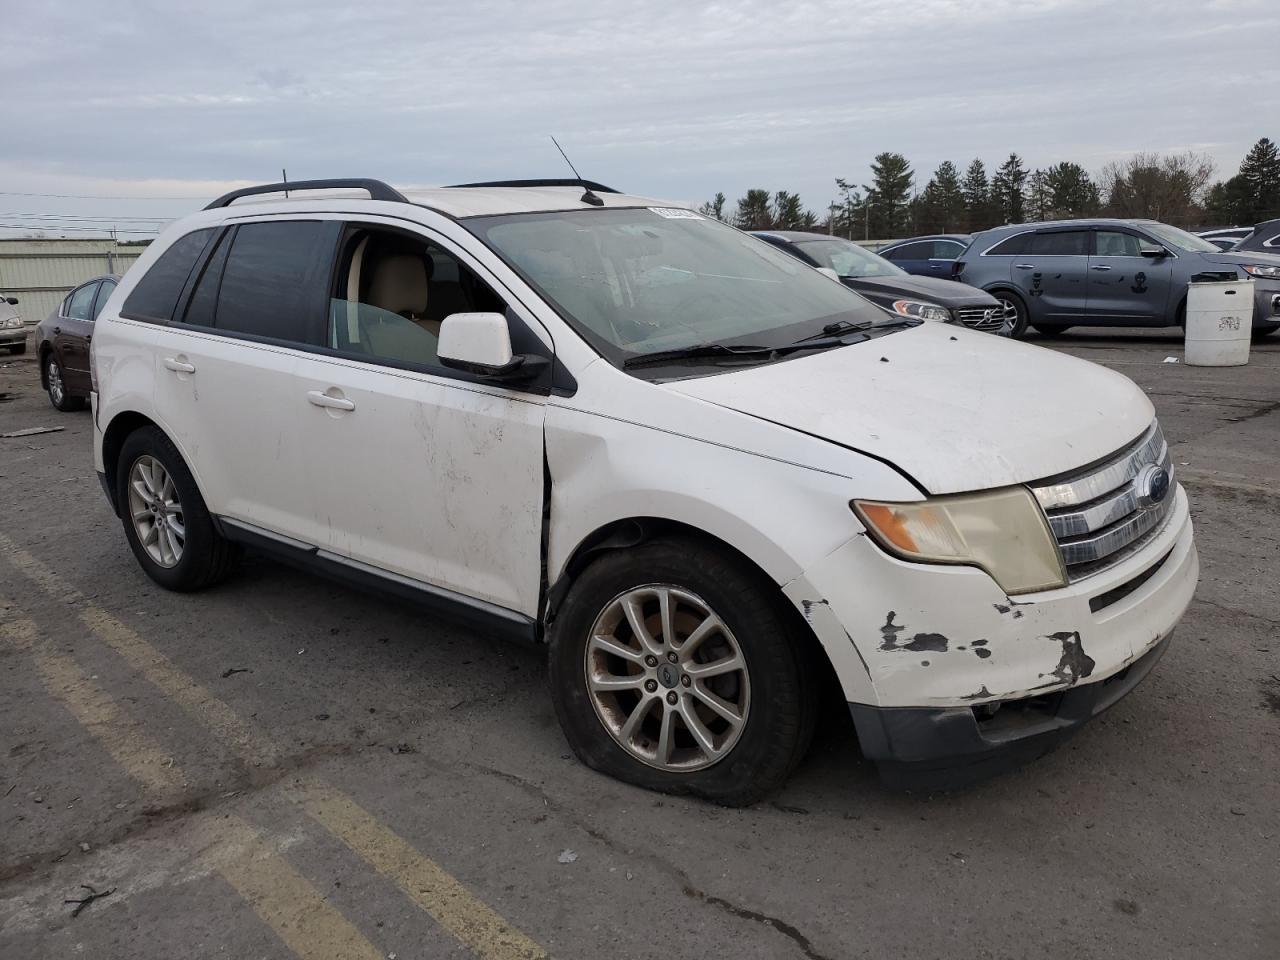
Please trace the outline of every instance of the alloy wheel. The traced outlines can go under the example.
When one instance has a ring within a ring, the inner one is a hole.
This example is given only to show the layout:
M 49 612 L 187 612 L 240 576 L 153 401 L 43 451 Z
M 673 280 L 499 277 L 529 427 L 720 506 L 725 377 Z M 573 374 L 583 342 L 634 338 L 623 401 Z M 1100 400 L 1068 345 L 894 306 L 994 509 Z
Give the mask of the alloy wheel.
M 65 390 L 59 366 L 55 359 L 50 359 L 46 366 L 46 375 L 49 395 L 55 406 L 59 406 L 63 403 L 65 396 Z
M 156 458 L 144 455 L 138 458 L 130 469 L 128 483 L 128 505 L 133 526 L 140 542 L 150 558 L 161 567 L 174 568 L 181 559 L 185 545 L 186 532 L 182 506 L 172 476 Z
M 750 679 L 742 649 L 725 623 L 700 596 L 673 584 L 651 584 L 630 589 L 611 600 L 596 619 L 585 649 L 585 682 L 595 712 L 614 740 L 635 758 L 648 765 L 668 772 L 691 772 L 711 766 L 730 752 L 745 728 L 750 705 Z

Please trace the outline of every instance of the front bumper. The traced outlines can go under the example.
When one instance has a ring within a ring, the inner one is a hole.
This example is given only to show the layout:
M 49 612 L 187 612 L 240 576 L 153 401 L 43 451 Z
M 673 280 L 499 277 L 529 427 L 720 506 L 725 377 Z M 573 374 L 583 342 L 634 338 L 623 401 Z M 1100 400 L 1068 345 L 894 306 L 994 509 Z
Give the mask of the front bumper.
M 870 756 L 887 763 L 939 761 L 941 755 L 962 758 L 961 766 L 974 766 L 974 755 L 993 753 L 979 740 L 957 736 L 955 723 L 973 724 L 990 712 L 996 717 L 1009 705 L 1025 712 L 1026 703 L 1039 702 L 1041 714 L 1046 698 L 1072 693 L 1062 714 L 1041 715 L 1051 726 L 1022 736 L 1003 735 L 999 745 L 1016 756 L 1039 752 L 1092 715 L 1103 683 L 1121 674 L 1124 693 L 1155 663 L 1151 654 L 1169 637 L 1191 601 L 1198 580 L 1199 566 L 1185 490 L 1176 486 L 1175 504 L 1163 526 L 1140 550 L 1110 568 L 1059 589 L 1009 598 L 984 571 L 969 567 L 910 563 L 885 555 L 864 534 L 853 538 L 783 589 L 808 620 L 833 665 Z M 929 755 L 912 739 L 946 727 Z
M 11 346 L 19 344 L 25 344 L 27 338 L 28 328 L 25 326 L 14 328 L 6 327 L 0 328 L 0 346 Z
M 1269 279 L 1254 279 L 1254 300 L 1253 329 L 1258 330 L 1268 330 L 1280 327 L 1280 281 Z
M 1162 657 L 1170 643 L 1170 636 L 1163 637 L 1140 658 L 1106 679 L 1052 694 L 968 708 L 880 708 L 857 704 L 849 705 L 864 756 L 877 762 L 879 773 L 886 784 L 897 789 L 955 789 L 992 776 L 1044 755 L 1133 690 Z

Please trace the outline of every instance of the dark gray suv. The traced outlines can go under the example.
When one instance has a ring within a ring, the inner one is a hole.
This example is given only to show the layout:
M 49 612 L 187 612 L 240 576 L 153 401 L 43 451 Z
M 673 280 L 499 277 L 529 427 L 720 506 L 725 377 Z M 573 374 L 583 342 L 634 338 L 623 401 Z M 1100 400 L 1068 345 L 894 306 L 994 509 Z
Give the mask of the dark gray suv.
M 1253 334 L 1258 337 L 1280 329 L 1280 255 L 1258 252 L 1224 252 L 1206 240 L 1160 221 L 1092 219 L 1009 225 L 981 232 L 956 262 L 952 277 L 992 293 L 1004 306 L 1011 322 L 1011 336 L 1021 336 L 1029 326 L 1044 334 L 1056 334 L 1072 326 L 1174 326 L 1184 322 L 1188 281 L 1199 275 L 1218 280 L 1250 277 L 1255 280 Z

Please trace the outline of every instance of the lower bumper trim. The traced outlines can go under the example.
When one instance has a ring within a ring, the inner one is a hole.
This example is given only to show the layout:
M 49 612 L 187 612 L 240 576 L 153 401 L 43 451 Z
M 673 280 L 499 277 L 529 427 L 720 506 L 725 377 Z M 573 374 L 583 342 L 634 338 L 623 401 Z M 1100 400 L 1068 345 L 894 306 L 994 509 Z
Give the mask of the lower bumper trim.
M 883 782 L 897 789 L 947 790 L 962 787 L 1005 772 L 1054 749 L 1089 721 L 1122 699 L 1150 672 L 1170 644 L 1171 633 L 1138 659 L 1111 677 L 1043 696 L 965 707 L 941 708 L 885 708 L 849 703 L 864 757 L 876 761 Z

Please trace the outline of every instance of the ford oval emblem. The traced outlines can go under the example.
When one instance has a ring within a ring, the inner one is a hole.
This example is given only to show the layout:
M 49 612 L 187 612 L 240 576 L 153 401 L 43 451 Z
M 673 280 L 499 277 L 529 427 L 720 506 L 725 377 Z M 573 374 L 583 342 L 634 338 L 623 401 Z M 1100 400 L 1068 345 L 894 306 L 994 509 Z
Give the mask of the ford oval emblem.
M 1144 509 L 1151 509 L 1164 501 L 1170 491 L 1171 481 L 1169 473 L 1165 468 L 1157 464 L 1150 464 L 1141 471 L 1135 479 L 1135 491 L 1139 506 Z

